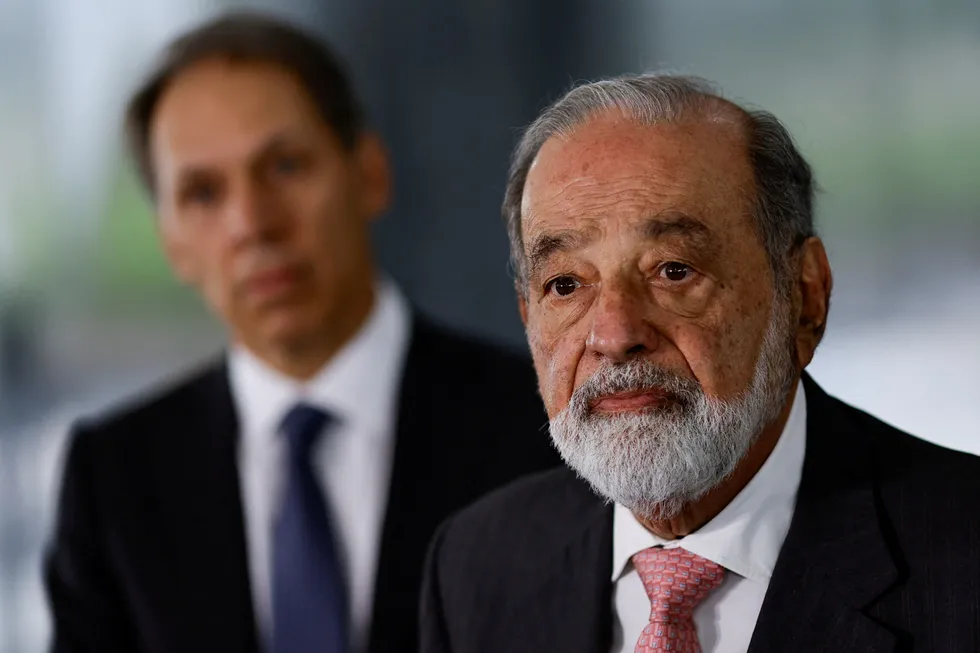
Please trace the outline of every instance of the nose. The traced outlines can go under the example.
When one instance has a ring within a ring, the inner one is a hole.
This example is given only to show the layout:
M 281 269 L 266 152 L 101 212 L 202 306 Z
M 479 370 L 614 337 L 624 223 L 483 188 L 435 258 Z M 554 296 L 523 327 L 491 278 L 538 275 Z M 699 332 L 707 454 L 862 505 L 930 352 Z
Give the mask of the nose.
M 226 224 L 233 243 L 242 244 L 258 241 L 260 242 L 274 239 L 283 232 L 286 223 L 283 214 L 269 190 L 252 180 L 243 180 L 232 189 L 226 207 Z
M 593 309 L 593 321 L 586 345 L 587 350 L 593 355 L 607 359 L 614 363 L 624 363 L 637 356 L 654 351 L 659 345 L 660 335 L 648 317 L 650 313 L 650 300 L 640 288 L 635 288 L 628 282 L 604 282 Z

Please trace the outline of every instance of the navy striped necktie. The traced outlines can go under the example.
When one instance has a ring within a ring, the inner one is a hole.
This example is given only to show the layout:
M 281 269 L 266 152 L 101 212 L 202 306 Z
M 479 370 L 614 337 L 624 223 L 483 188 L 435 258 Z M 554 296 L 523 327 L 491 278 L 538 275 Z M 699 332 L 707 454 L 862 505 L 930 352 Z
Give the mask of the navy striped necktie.
M 298 404 L 289 411 L 282 423 L 281 433 L 286 443 L 286 463 L 281 506 L 274 526 L 272 556 L 272 631 L 270 653 L 349 653 L 348 602 L 344 575 L 323 489 L 314 471 L 310 456 L 331 418 L 327 413 L 313 406 Z

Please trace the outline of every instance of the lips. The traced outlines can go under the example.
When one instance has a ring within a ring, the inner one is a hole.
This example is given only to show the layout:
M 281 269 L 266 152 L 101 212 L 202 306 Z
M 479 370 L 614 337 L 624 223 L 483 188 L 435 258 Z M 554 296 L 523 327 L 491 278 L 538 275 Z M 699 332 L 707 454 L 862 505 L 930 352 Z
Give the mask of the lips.
M 246 282 L 245 286 L 249 294 L 262 298 L 273 297 L 288 292 L 293 289 L 301 277 L 301 268 L 296 265 L 283 265 L 266 269 L 249 277 Z
M 590 403 L 590 408 L 593 412 L 608 413 L 633 412 L 640 412 L 662 408 L 673 402 L 675 397 L 665 391 L 657 388 L 650 388 L 646 389 L 607 394 L 599 397 Z

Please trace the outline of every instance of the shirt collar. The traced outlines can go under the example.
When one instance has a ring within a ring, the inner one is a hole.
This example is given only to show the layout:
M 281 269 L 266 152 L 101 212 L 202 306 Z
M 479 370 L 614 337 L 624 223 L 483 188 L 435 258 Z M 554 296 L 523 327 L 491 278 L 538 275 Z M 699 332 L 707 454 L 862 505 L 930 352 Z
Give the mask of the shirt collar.
M 306 382 L 299 382 L 271 368 L 243 347 L 234 347 L 229 358 L 230 380 L 242 434 L 248 438 L 273 438 L 282 418 L 293 404 L 302 400 L 326 410 L 346 423 L 357 423 L 365 431 L 382 437 L 390 426 L 390 419 L 397 407 L 397 394 L 410 334 L 409 308 L 407 302 L 397 287 L 389 279 L 381 278 L 376 284 L 375 304 L 361 328 L 313 378 Z
M 714 562 L 739 575 L 758 582 L 768 583 L 790 524 L 804 463 L 806 434 L 806 402 L 803 386 L 801 382 L 797 387 L 795 397 L 787 423 L 775 447 L 757 473 L 734 499 L 714 518 L 695 532 L 675 540 L 665 540 L 651 533 L 639 523 L 628 509 L 618 504 L 614 506 L 612 578 L 614 582 L 629 570 L 631 556 L 654 545 L 666 548 L 680 547 Z

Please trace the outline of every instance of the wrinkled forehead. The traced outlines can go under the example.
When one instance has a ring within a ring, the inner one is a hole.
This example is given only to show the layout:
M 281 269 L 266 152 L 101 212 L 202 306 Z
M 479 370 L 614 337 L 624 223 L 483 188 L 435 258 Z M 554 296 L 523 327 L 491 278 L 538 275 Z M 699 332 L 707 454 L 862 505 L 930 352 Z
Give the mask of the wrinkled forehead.
M 754 197 L 754 181 L 745 134 L 739 123 L 728 120 L 693 119 L 648 126 L 612 113 L 587 121 L 568 134 L 554 136 L 544 143 L 528 172 L 522 199 L 522 220 L 524 236 L 541 229 L 579 220 L 600 221 L 605 217 L 639 215 L 676 211 L 722 220 L 748 214 Z

